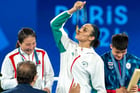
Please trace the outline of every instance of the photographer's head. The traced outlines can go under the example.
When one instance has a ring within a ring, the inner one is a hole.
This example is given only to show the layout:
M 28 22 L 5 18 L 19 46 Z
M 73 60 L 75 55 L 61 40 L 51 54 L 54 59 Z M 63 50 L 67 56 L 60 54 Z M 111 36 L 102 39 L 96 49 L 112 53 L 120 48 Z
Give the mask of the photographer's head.
M 17 65 L 17 78 L 18 84 L 30 84 L 34 81 L 35 81 L 36 78 L 35 77 L 37 73 L 35 64 L 33 62 L 29 61 L 24 61 L 26 62 L 22 62 Z

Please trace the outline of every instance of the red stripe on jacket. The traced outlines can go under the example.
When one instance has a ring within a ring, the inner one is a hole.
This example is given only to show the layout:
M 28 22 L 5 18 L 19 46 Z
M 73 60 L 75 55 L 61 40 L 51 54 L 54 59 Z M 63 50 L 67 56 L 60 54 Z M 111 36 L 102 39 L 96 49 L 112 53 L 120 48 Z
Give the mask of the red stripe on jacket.
M 17 75 L 16 74 L 16 68 L 14 60 L 14 56 L 18 55 L 20 53 L 18 52 L 16 53 L 15 53 L 10 56 L 9 57 L 12 63 L 15 73 L 15 79 Z M 42 78 L 43 80 L 44 72 L 44 61 L 45 51 L 41 50 L 36 50 L 36 52 L 41 52 L 42 54 Z M 39 60 L 39 62 L 40 62 L 40 61 Z
M 42 54 L 42 79 L 43 81 L 44 71 L 44 61 L 45 51 L 41 50 L 36 50 L 36 52 L 41 52 Z
M 14 55 L 9 56 L 10 59 L 12 63 L 15 73 L 15 79 L 16 77 L 16 68 L 14 60 L 14 56 L 18 55 L 20 53 L 18 52 L 16 53 L 12 54 Z

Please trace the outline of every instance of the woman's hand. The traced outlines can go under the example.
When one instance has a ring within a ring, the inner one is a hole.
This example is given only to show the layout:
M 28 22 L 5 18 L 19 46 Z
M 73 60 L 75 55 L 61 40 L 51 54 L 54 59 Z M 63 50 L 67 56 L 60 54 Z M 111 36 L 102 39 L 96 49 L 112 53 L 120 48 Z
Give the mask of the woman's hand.
M 86 1 L 82 2 L 84 1 L 78 1 L 76 2 L 75 2 L 74 6 L 69 10 L 68 11 L 69 14 L 71 14 L 78 10 L 83 8 L 86 3 Z
M 80 85 L 78 83 L 76 86 L 75 82 L 71 88 L 70 87 L 69 93 L 80 93 Z

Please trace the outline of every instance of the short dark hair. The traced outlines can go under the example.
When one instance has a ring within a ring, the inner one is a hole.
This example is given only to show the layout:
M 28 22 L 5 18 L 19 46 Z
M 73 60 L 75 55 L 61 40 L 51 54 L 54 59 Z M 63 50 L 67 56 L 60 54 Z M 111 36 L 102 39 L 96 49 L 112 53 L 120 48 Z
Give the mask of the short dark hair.
M 34 31 L 30 28 L 21 28 L 18 33 L 18 39 L 19 43 L 22 43 L 26 37 L 27 38 L 29 36 L 35 37 L 36 39 L 36 35 Z M 17 49 L 19 46 L 18 42 L 16 45 Z
M 16 70 L 17 76 L 18 85 L 19 84 L 29 84 L 33 81 L 36 74 L 37 74 L 36 67 L 34 63 L 30 61 L 23 61 L 25 62 L 20 62 L 17 66 L 17 72 Z
M 112 47 L 114 47 L 119 50 L 122 50 L 127 49 L 128 45 L 128 36 L 124 33 L 119 33 L 121 34 L 116 34 L 112 36 Z

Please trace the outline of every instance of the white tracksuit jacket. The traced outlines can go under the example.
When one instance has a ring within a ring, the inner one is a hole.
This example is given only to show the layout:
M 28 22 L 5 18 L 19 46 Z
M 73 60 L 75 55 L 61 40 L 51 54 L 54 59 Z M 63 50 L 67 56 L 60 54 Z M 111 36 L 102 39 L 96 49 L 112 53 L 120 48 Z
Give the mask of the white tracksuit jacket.
M 65 11 L 54 18 L 51 22 L 51 27 L 53 32 L 54 38 L 59 49 L 61 54 L 61 60 L 60 69 L 59 78 L 57 86 L 56 93 L 69 93 L 69 90 L 73 83 L 79 83 L 81 88 L 80 89 L 80 93 L 91 93 L 93 89 L 97 91 L 97 93 L 106 93 L 104 81 L 104 65 L 102 60 L 99 55 L 95 52 L 93 48 L 83 48 L 79 47 L 77 43 L 73 41 L 69 38 L 68 37 L 63 28 L 64 25 L 67 20 L 68 19 L 69 19 L 71 15 L 66 12 L 68 11 Z
M 38 77 L 34 86 L 35 88 L 39 89 L 43 89 L 45 87 L 49 88 L 51 90 L 52 87 L 54 74 L 53 69 L 48 56 L 46 52 L 44 50 L 37 48 L 35 48 L 37 56 L 38 56 L 39 64 L 36 63 L 36 59 L 34 51 L 32 54 L 29 55 L 29 56 L 20 49 L 20 53 L 19 50 L 18 48 L 16 49 L 11 52 L 7 54 L 3 62 L 1 72 L 2 74 L 1 85 L 4 90 L 7 89 L 14 88 L 17 84 L 16 78 L 14 77 L 16 77 L 16 73 L 15 73 L 17 66 L 17 64 L 25 60 L 29 60 L 34 62 L 36 64 L 37 68 L 37 73 Z M 22 54 L 23 56 L 20 55 Z M 23 58 L 24 57 L 26 58 Z

